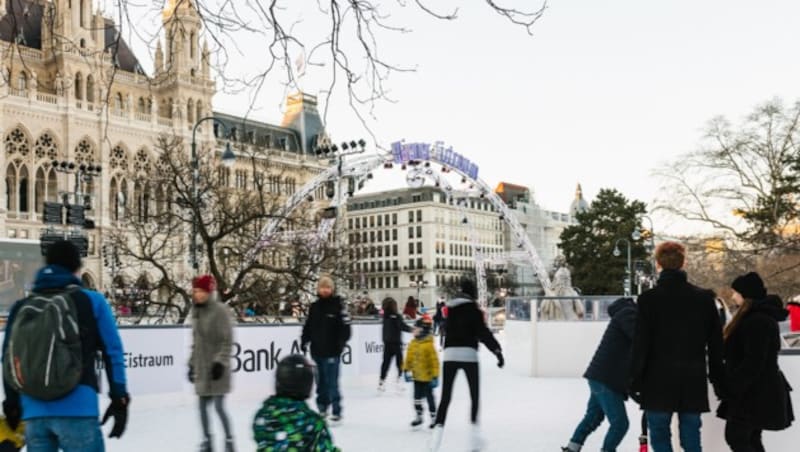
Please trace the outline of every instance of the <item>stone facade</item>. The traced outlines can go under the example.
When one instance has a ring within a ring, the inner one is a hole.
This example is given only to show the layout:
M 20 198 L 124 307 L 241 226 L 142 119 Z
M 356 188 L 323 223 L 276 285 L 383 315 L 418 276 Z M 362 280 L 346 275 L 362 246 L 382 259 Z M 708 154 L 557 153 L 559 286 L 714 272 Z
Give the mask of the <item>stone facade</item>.
M 228 126 L 239 149 L 243 146 L 257 146 L 270 149 L 269 163 L 263 167 L 287 179 L 275 189 L 293 191 L 323 169 L 311 156 L 304 141 L 322 132 L 319 117 L 301 123 L 312 123 L 314 127 L 300 130 L 293 118 L 284 120 L 290 127 L 280 127 L 213 112 L 212 99 L 217 89 L 210 73 L 210 56 L 206 42 L 201 43 L 201 22 L 192 1 L 169 0 L 163 15 L 165 35 L 156 45 L 154 74 L 147 75 L 124 40 L 120 38 L 112 20 L 92 11 L 92 0 L 0 0 L 0 6 L 0 118 L 4 152 L 0 153 L 0 169 L 5 173 L 0 194 L 0 237 L 37 239 L 43 229 L 42 202 L 60 200 L 59 192 L 74 191 L 75 175 L 57 172 L 51 163 L 55 159 L 102 166 L 101 174 L 79 190 L 91 196 L 92 216 L 97 227 L 89 232 L 89 253 L 84 280 L 101 289 L 111 281 L 101 257 L 104 230 L 113 226 L 122 211 L 120 203 L 149 203 L 165 195 L 153 187 L 141 187 L 133 183 L 138 176 L 158 169 L 154 137 L 164 134 L 181 136 L 188 145 L 197 119 L 213 115 Z M 198 146 L 215 146 L 221 151 L 224 137 L 212 121 L 206 121 L 196 129 Z M 316 114 L 316 98 L 304 95 L 293 97 L 290 103 L 312 117 Z M 230 182 L 246 186 L 248 162 L 240 162 Z

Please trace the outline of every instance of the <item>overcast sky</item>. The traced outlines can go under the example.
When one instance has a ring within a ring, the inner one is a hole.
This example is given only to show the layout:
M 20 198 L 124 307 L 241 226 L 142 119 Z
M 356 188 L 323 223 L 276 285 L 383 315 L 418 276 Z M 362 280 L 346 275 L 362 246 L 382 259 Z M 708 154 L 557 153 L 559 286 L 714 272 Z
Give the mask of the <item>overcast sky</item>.
M 675 0 L 655 2 L 636 0 L 554 0 L 531 36 L 493 13 L 480 1 L 449 2 L 461 5 L 458 21 L 446 23 L 405 11 L 401 17 L 414 33 L 387 37 L 381 43 L 385 56 L 398 63 L 418 66 L 415 73 L 395 75 L 388 84 L 397 103 L 380 105 L 373 128 L 383 145 L 402 138 L 411 141 L 444 141 L 480 165 L 480 176 L 491 185 L 504 181 L 531 186 L 539 203 L 549 209 L 566 211 L 579 181 L 589 201 L 601 187 L 615 187 L 630 197 L 650 203 L 659 187 L 649 174 L 659 163 L 696 148 L 706 121 L 721 113 L 737 121 L 757 104 L 777 96 L 791 103 L 800 98 L 800 61 L 798 57 L 800 2 L 793 0 Z M 327 128 L 336 141 L 367 135 L 342 99 L 330 106 Z M 262 120 L 280 123 L 283 88 L 275 81 L 273 89 L 267 85 L 252 116 Z M 263 43 L 251 40 L 239 43 L 244 59 L 230 62 L 225 71 L 246 73 L 263 52 Z M 215 97 L 215 109 L 240 115 L 250 104 L 246 96 L 221 93 Z M 371 189 L 401 187 L 401 174 L 390 178 L 376 178 Z M 303 82 L 312 95 L 320 89 L 322 80 L 310 77 Z M 656 229 L 677 229 L 665 223 Z M 505 4 L 534 3 L 510 0 Z

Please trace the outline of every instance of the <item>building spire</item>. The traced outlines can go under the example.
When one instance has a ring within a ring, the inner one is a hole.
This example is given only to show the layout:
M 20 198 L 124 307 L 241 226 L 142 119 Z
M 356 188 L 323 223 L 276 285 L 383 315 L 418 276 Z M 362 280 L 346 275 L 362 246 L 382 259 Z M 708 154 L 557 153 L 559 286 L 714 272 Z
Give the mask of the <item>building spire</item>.
M 576 190 L 575 199 L 578 200 L 583 199 L 583 195 L 582 188 L 580 183 L 578 183 L 577 186 Z

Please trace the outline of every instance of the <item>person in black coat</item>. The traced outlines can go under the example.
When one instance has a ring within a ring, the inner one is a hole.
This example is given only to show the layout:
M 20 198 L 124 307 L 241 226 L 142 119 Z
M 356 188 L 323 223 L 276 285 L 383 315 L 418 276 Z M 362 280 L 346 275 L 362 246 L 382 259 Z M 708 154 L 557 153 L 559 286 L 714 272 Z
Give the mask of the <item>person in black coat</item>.
M 631 393 L 646 413 L 652 447 L 655 452 L 672 451 L 670 426 L 673 414 L 678 412 L 681 445 L 686 452 L 701 451 L 701 413 L 710 411 L 708 396 L 708 379 L 713 385 L 718 396 L 724 376 L 722 356 L 722 329 L 713 291 L 697 288 L 688 282 L 687 275 L 682 269 L 685 262 L 685 247 L 675 242 L 666 242 L 659 245 L 656 251 L 656 261 L 661 272 L 657 286 L 639 295 L 637 323 L 633 349 Z
M 384 348 L 379 387 L 379 391 L 385 391 L 385 382 L 392 359 L 396 362 L 398 373 L 397 381 L 399 386 L 401 384 L 403 352 L 402 332 L 410 332 L 413 330 L 404 321 L 402 317 L 398 312 L 398 302 L 389 296 L 383 302 L 383 336 Z
M 312 359 L 316 362 L 317 369 L 317 404 L 320 414 L 327 417 L 327 409 L 332 406 L 331 422 L 339 422 L 341 418 L 341 396 L 338 383 L 340 364 L 340 358 L 351 335 L 351 319 L 342 298 L 334 294 L 335 288 L 332 278 L 324 276 L 319 279 L 318 286 L 318 300 L 311 305 L 307 319 L 302 331 L 301 346 L 304 353 L 307 351 L 309 342 Z
M 603 443 L 602 451 L 615 451 L 628 431 L 629 425 L 625 404 L 627 398 L 633 336 L 635 331 L 637 311 L 636 303 L 630 298 L 620 298 L 609 306 L 608 311 L 611 320 L 584 376 L 588 380 L 590 396 L 585 416 L 576 429 L 567 447 L 561 449 L 565 452 L 580 452 L 587 437 L 598 428 L 604 418 L 608 418 L 610 426 Z
M 761 438 L 763 430 L 783 430 L 789 427 L 794 419 L 788 384 L 778 365 L 778 355 L 781 348 L 779 322 L 786 320 L 788 314 L 778 296 L 768 295 L 762 280 L 755 272 L 736 278 L 732 284 L 734 290 L 733 299 L 739 308 L 736 314 L 724 331 L 725 351 L 726 389 L 722 403 L 717 413 L 719 417 L 727 420 L 725 432 L 726 440 L 733 452 L 761 452 L 765 451 Z
M 452 394 L 454 380 L 459 370 L 463 370 L 466 375 L 472 403 L 471 418 L 472 426 L 470 442 L 473 450 L 481 450 L 483 442 L 478 426 L 479 402 L 479 391 L 478 342 L 482 343 L 497 357 L 498 367 L 504 367 L 504 360 L 500 346 L 486 324 L 483 312 L 476 302 L 477 289 L 474 281 L 465 277 L 460 280 L 460 293 L 448 302 L 447 333 L 445 340 L 442 375 L 443 379 L 441 400 L 435 423 L 431 450 L 437 451 L 441 443 L 444 426 Z

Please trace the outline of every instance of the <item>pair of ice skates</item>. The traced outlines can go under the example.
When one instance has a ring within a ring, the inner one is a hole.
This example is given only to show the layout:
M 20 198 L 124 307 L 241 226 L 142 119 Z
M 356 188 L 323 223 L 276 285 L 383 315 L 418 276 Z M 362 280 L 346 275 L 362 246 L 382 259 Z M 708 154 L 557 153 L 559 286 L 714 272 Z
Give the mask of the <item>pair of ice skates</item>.
M 470 432 L 469 445 L 469 452 L 482 452 L 486 447 L 486 441 L 482 435 L 479 426 L 476 424 L 472 424 Z M 433 426 L 433 431 L 430 443 L 429 452 L 439 452 L 441 446 L 443 435 L 443 426 L 439 425 Z

